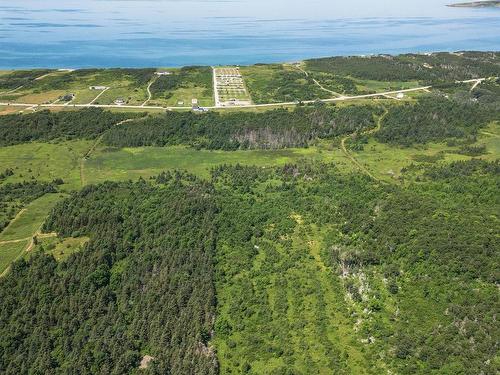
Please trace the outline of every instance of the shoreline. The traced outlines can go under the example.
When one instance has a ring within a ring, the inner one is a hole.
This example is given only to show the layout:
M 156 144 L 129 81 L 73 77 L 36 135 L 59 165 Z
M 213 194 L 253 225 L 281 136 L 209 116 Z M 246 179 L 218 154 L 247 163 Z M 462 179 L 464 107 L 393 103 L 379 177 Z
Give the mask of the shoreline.
M 69 67 L 67 66 L 34 66 L 8 67 L 0 66 L 0 72 L 4 72 L 26 70 L 33 70 L 44 69 L 62 72 L 71 72 L 76 70 L 93 69 L 105 70 L 110 69 L 164 69 L 176 69 L 190 66 L 211 67 L 234 66 L 246 67 L 262 65 L 285 64 L 293 64 L 299 62 L 304 62 L 310 60 L 314 60 L 330 58 L 369 58 L 383 56 L 391 56 L 393 57 L 405 55 L 426 55 L 428 56 L 445 53 L 459 55 L 471 51 L 485 53 L 500 53 L 500 48 L 496 50 L 490 49 L 476 49 L 472 50 L 468 49 L 450 50 L 414 51 L 395 53 L 384 52 L 378 53 L 370 53 L 326 55 L 313 56 L 300 59 L 278 60 L 270 62 L 238 63 L 225 62 L 218 64 L 198 63 L 180 65 L 176 64 L 146 65 L 123 65 L 119 66 L 115 65 L 109 66 L 87 65 L 78 67 L 74 66 Z
M 447 7 L 458 8 L 500 8 L 500 1 L 483 1 L 467 2 L 450 4 L 446 5 Z

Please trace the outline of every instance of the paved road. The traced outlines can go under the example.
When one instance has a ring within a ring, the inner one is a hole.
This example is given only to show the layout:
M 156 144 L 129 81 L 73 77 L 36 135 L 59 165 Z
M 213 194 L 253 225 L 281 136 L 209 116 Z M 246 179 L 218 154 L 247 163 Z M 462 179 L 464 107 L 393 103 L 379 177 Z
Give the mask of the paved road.
M 327 99 L 308 100 L 300 102 L 303 104 L 311 104 L 317 102 L 329 103 L 370 98 L 383 97 L 389 95 L 396 95 L 400 93 L 405 93 L 423 91 L 428 91 L 433 87 L 429 85 L 420 87 L 398 90 L 381 92 L 377 93 L 352 96 L 344 96 Z M 68 107 L 81 108 L 89 107 L 104 108 L 146 109 L 169 110 L 190 110 L 193 108 L 188 106 L 178 107 L 148 106 L 134 105 L 119 105 L 107 104 L 109 105 L 93 104 L 96 99 L 88 104 L 73 104 Z M 278 102 L 280 103 L 254 104 L 242 105 L 238 106 L 224 107 L 210 106 L 204 108 L 211 109 L 234 109 L 257 108 L 291 106 L 299 104 L 299 102 Z M 44 104 L 22 103 L 16 103 L 0 102 L 0 106 L 24 107 L 47 108 L 52 108 L 65 107 L 65 104 Z M 477 79 L 462 81 L 456 81 L 456 83 L 469 83 L 486 80 L 488 78 Z
M 421 87 L 409 89 L 386 92 L 354 96 L 345 96 L 328 99 L 306 100 L 299 103 L 307 104 L 311 104 L 317 102 L 322 102 L 327 103 L 341 101 L 378 97 L 393 94 L 420 91 L 430 89 L 431 85 L 425 87 Z M 146 109 L 175 110 L 181 110 L 192 109 L 192 107 L 185 106 L 181 107 L 146 106 L 138 105 L 116 105 L 92 104 L 97 98 L 92 103 L 86 104 L 76 104 L 70 105 L 70 107 L 81 108 L 87 107 L 108 108 Z M 255 104 L 227 107 L 222 107 L 210 106 L 204 108 L 211 109 L 222 109 L 227 108 L 231 109 L 240 108 L 251 108 L 270 107 L 291 106 L 299 104 L 298 102 L 281 102 L 277 103 Z M 22 103 L 10 103 L 0 102 L 0 106 L 27 107 L 53 108 L 64 107 L 66 104 L 44 104 Z

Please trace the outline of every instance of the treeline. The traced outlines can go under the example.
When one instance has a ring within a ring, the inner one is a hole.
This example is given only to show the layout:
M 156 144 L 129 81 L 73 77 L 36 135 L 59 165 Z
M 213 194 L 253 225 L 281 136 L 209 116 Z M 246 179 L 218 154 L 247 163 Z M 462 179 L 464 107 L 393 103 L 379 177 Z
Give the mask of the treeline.
M 498 160 L 489 162 L 481 159 L 474 159 L 467 161 L 457 161 L 444 165 L 431 166 L 425 170 L 424 176 L 434 180 L 457 178 L 476 176 L 488 175 L 499 177 L 500 175 L 500 161 Z
M 109 183 L 87 187 L 56 207 L 45 224 L 45 230 L 56 231 L 63 236 L 90 236 L 91 240 L 82 251 L 74 255 L 66 262 L 58 264 L 53 257 L 41 253 L 13 265 L 10 274 L 0 280 L 0 373 L 5 374 L 49 373 L 110 374 L 146 373 L 151 374 L 216 374 L 218 366 L 214 350 L 208 343 L 211 338 L 215 309 L 215 294 L 213 280 L 213 256 L 215 241 L 214 217 L 215 209 L 210 187 L 201 182 L 185 182 L 175 178 L 168 185 L 156 186 L 140 181 L 136 183 Z M 153 357 L 145 370 L 138 370 L 144 356 Z
M 467 101 L 452 100 L 442 95 L 423 96 L 416 104 L 407 104 L 391 107 L 388 115 L 384 118 L 381 129 L 375 134 L 375 138 L 381 142 L 398 144 L 408 146 L 414 143 L 424 143 L 434 141 L 440 141 L 451 138 L 473 138 L 479 129 L 487 124 L 500 118 L 500 108 L 493 110 L 478 103 Z
M 212 112 L 201 115 L 192 113 L 170 112 L 160 116 L 151 117 L 131 122 L 115 128 L 106 133 L 103 140 L 106 144 L 117 147 L 160 146 L 187 144 L 197 148 L 232 150 L 241 149 L 275 149 L 287 147 L 305 147 L 313 140 L 317 138 L 328 138 L 361 130 L 371 128 L 375 126 L 374 114 L 381 111 L 379 107 L 369 106 L 353 106 L 338 108 L 323 106 L 311 108 L 300 107 L 292 111 L 281 109 L 257 113 L 246 112 L 222 114 Z
M 39 111 L 31 114 L 17 114 L 0 116 L 0 146 L 5 146 L 35 141 L 48 141 L 56 139 L 75 139 L 79 138 L 90 139 L 95 138 L 121 121 L 128 118 L 138 117 L 139 114 L 118 113 L 107 111 L 97 108 L 90 108 L 76 111 L 51 112 L 48 110 Z
M 4 229 L 19 211 L 20 209 L 36 199 L 48 193 L 53 193 L 57 192 L 57 186 L 60 181 L 55 181 L 51 183 L 45 183 L 34 181 L 28 182 L 4 184 L 0 186 L 0 232 Z
M 361 57 L 357 56 L 345 57 L 337 57 L 307 60 L 307 67 L 311 70 L 349 76 L 357 78 L 381 81 L 406 81 L 417 80 L 423 83 L 436 83 L 487 77 L 500 76 L 499 52 L 466 52 L 458 54 L 446 53 L 420 54 L 409 54 L 396 56 L 384 55 Z

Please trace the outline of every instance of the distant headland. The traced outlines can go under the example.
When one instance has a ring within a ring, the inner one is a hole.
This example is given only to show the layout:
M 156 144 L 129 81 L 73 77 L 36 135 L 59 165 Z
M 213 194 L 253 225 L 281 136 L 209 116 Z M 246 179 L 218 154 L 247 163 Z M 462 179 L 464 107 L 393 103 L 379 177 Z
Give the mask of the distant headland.
M 491 1 L 478 1 L 462 3 L 459 3 L 447 5 L 449 7 L 462 7 L 477 8 L 496 7 L 500 7 L 500 0 L 493 0 Z

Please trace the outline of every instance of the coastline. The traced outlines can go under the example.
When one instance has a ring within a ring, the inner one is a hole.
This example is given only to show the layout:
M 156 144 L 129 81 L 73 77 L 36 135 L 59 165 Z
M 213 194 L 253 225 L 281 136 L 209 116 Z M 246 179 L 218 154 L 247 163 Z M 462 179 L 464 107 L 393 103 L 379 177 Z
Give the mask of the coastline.
M 458 8 L 500 8 L 500 1 L 481 1 L 471 2 L 457 3 L 446 5 L 447 7 Z

